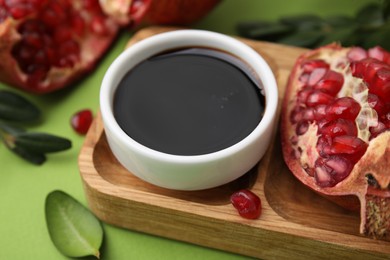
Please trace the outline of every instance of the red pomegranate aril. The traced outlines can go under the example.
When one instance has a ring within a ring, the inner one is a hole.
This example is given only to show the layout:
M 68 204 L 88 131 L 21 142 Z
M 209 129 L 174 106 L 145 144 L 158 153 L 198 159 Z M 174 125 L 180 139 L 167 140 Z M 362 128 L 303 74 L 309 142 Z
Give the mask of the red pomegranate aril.
M 378 60 L 383 61 L 387 63 L 389 61 L 390 55 L 387 51 L 379 46 L 375 46 L 375 47 L 369 49 L 368 52 L 368 56 L 372 58 L 374 58 Z
M 369 128 L 369 130 L 371 134 L 370 139 L 377 137 L 378 135 L 384 132 L 388 129 L 384 123 L 379 121 L 378 120 L 378 124 L 376 126 L 372 127 Z
M 338 118 L 342 118 L 351 120 L 355 120 L 360 111 L 361 108 L 359 103 L 352 98 L 350 97 L 342 97 L 336 99 L 326 107 L 326 118 L 329 120 L 333 120 Z
M 315 60 L 309 60 L 303 63 L 302 63 L 301 67 L 304 73 L 310 73 L 314 72 L 312 71 L 318 68 L 324 68 L 329 69 L 329 64 L 322 60 L 318 59 L 313 59 Z
M 355 61 L 359 61 L 368 57 L 368 54 L 366 50 L 360 47 L 352 47 L 347 54 L 347 58 L 352 62 Z
M 298 92 L 298 101 L 301 103 L 306 103 L 307 98 L 313 91 L 313 89 L 309 87 L 304 87 L 303 89 Z
M 305 109 L 303 112 L 302 116 L 302 120 L 304 120 L 309 122 L 313 122 L 315 119 L 315 110 L 316 109 L 308 107 L 310 108 Z
M 385 105 L 377 95 L 370 93 L 368 95 L 368 100 L 367 100 L 370 107 L 374 109 L 377 113 L 379 117 L 386 113 L 386 109 Z
M 298 123 L 296 127 L 296 134 L 298 135 L 302 135 L 306 133 L 309 128 L 309 122 L 305 121 L 302 121 Z
M 314 85 L 314 89 L 318 89 L 323 91 L 333 96 L 334 96 L 339 92 L 342 87 L 344 83 L 344 77 L 340 73 L 330 70 L 329 70 L 318 83 Z
M 332 142 L 330 148 L 329 155 L 342 154 L 354 162 L 357 162 L 365 152 L 367 148 L 368 145 L 364 141 L 357 137 L 345 135 L 341 135 L 343 136 L 337 136 L 332 139 Z
M 308 79 L 307 85 L 308 84 L 309 86 L 313 86 L 319 82 L 324 76 L 327 73 L 328 69 L 329 68 L 325 68 L 321 67 L 323 68 L 317 68 L 312 71 Z
M 92 123 L 93 119 L 93 115 L 91 111 L 92 110 L 86 109 L 84 110 L 82 110 L 74 114 L 71 118 L 71 125 L 74 130 L 78 133 L 82 135 L 85 135 L 88 131 Z
M 357 128 L 355 123 L 349 120 L 339 118 L 335 120 L 330 122 L 329 122 L 320 128 L 318 129 L 318 133 L 328 135 L 332 137 L 338 136 L 342 135 L 357 136 Z
M 314 107 L 318 105 L 327 104 L 333 100 L 334 98 L 334 97 L 330 95 L 319 90 L 313 90 L 308 96 L 306 100 L 306 105 L 310 107 Z
M 91 30 L 95 33 L 99 35 L 105 35 L 108 31 L 108 30 L 105 19 L 103 16 L 94 16 L 92 19 L 90 26 Z
M 245 189 L 243 189 L 232 194 L 230 198 L 230 200 L 232 204 L 237 210 L 240 216 L 244 218 L 251 219 L 257 219 L 260 217 L 262 208 L 261 207 L 261 200 L 256 194 L 249 190 Z
M 315 109 L 314 116 L 315 116 L 315 120 L 319 121 L 320 120 L 325 118 L 327 105 L 323 104 L 319 105 L 318 105 L 313 109 Z
M 367 51 L 360 47 L 344 48 L 337 44 L 331 44 L 303 54 L 300 56 L 292 71 L 285 93 L 282 111 L 281 131 L 282 135 L 282 148 L 285 161 L 292 173 L 305 185 L 347 209 L 360 209 L 361 217 L 360 232 L 371 237 L 388 240 L 390 236 L 390 194 L 388 189 L 390 181 L 387 172 L 390 160 L 390 53 L 379 47 L 372 48 Z M 337 71 L 344 82 L 341 89 L 333 90 L 331 85 L 321 84 L 325 82 L 330 70 L 311 89 L 308 95 L 303 95 L 302 90 L 309 87 L 309 83 L 303 81 L 303 65 L 314 58 L 321 57 Z M 327 103 L 310 107 L 311 97 L 316 90 L 336 97 Z M 298 107 L 302 107 L 294 118 L 291 113 Z M 314 120 L 308 120 L 312 114 L 308 108 L 314 109 Z M 361 204 L 351 200 L 352 195 L 356 197 Z M 337 64 L 344 64 L 349 67 L 339 68 Z M 303 128 L 305 123 L 311 123 L 308 129 Z
M 304 108 L 299 106 L 297 106 L 291 111 L 290 116 L 290 121 L 294 123 L 294 124 L 297 123 L 302 120 L 303 112 Z
M 315 163 L 315 171 L 314 176 L 317 184 L 321 187 L 332 187 L 346 178 L 350 173 L 353 167 L 352 163 L 347 159 L 341 156 L 331 156 L 327 158 L 318 158 Z

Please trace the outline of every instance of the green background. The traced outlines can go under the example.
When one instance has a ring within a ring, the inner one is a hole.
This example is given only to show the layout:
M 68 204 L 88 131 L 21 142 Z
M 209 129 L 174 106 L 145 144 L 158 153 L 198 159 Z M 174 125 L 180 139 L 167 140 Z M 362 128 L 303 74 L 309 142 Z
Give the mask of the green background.
M 72 114 L 80 109 L 89 108 L 96 113 L 98 109 L 98 98 L 101 79 L 109 65 L 121 51 L 132 34 L 124 31 L 110 51 L 98 65 L 97 69 L 74 87 L 52 94 L 40 97 L 24 94 L 35 103 L 44 111 L 44 124 L 29 127 L 34 131 L 42 131 L 66 137 L 72 140 L 73 146 L 71 150 L 49 156 L 48 162 L 41 166 L 34 166 L 20 159 L 6 149 L 2 143 L 0 146 L 0 259 L 67 259 L 56 250 L 52 243 L 47 232 L 44 214 L 44 202 L 47 194 L 52 191 L 58 189 L 65 191 L 81 202 L 86 206 L 86 202 L 78 170 L 77 157 L 84 138 L 74 133 L 70 126 L 69 121 Z M 296 0 L 292 1 L 280 0 L 225 0 L 204 19 L 191 27 L 221 32 L 234 35 L 236 22 L 260 19 L 274 20 L 281 16 L 302 13 L 316 13 L 321 15 L 340 14 L 353 15 L 362 5 L 373 1 L 363 0 Z M 154 236 L 126 230 L 104 224 L 105 235 L 102 250 L 102 259 L 183 259 L 187 258 L 194 259 L 248 259 L 246 257 Z M 1 83 L 0 88 L 9 88 Z

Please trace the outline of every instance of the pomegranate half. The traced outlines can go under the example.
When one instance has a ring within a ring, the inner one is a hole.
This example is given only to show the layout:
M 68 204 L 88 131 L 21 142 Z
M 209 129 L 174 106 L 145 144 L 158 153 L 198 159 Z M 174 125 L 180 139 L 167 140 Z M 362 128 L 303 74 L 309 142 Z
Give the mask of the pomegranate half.
M 291 171 L 302 183 L 321 194 L 327 196 L 341 205 L 350 209 L 360 209 L 361 217 L 360 232 L 372 237 L 384 239 L 390 235 L 390 78 L 390 53 L 379 47 L 365 50 L 359 47 L 343 48 L 335 43 L 308 52 L 299 57 L 290 75 L 283 103 L 281 124 L 283 153 L 285 161 Z
M 110 45 L 117 33 L 119 26 L 102 12 L 98 0 L 87 0 L 83 1 L 73 0 L 0 0 L 0 81 L 16 86 L 27 91 L 37 93 L 46 93 L 62 88 L 92 69 L 97 60 L 106 50 Z

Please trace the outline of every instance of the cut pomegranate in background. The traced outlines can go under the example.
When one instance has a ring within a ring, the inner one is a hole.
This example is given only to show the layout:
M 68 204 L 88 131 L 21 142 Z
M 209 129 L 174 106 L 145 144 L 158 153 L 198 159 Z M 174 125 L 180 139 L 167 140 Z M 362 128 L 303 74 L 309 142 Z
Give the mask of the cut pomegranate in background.
M 126 26 L 133 27 L 142 22 L 149 24 L 166 24 L 183 25 L 197 21 L 209 12 L 220 0 L 199 1 L 195 0 L 99 0 L 28 0 L 0 0 L 0 81 L 33 93 L 48 93 L 65 87 L 92 69 L 97 61 L 111 44 L 117 33 L 120 26 Z
M 104 14 L 101 9 L 98 0 L 88 0 L 84 1 L 72 0 L 0 0 L 0 81 L 19 87 L 30 92 L 39 93 L 45 93 L 60 89 L 92 69 L 97 60 L 108 48 L 118 31 L 118 25 Z
M 343 48 L 335 43 L 306 53 L 298 59 L 290 75 L 283 103 L 281 124 L 283 155 L 287 165 L 295 176 L 308 187 L 350 209 L 358 208 L 360 206 L 351 204 L 350 195 L 356 196 L 360 201 L 361 225 L 361 233 L 377 238 L 385 239 L 390 237 L 390 76 L 390 54 L 379 46 L 366 50 L 359 47 Z
M 187 25 L 195 22 L 199 20 L 212 10 L 221 0 L 139 0 L 100 0 L 100 3 L 105 13 L 109 15 L 119 23 L 124 24 L 131 22 L 135 25 L 137 25 L 141 22 L 145 24 L 182 25 Z

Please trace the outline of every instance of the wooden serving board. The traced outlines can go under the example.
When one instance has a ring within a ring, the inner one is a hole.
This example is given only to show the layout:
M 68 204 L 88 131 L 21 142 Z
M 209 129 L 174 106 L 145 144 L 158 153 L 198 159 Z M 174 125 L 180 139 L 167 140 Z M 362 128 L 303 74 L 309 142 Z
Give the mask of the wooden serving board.
M 87 199 L 91 210 L 103 221 L 112 225 L 231 252 L 264 259 L 379 259 L 390 258 L 390 242 L 377 240 L 364 237 L 359 234 L 359 213 L 346 211 L 311 191 L 294 178 L 283 161 L 278 129 L 275 132 L 274 141 L 266 154 L 256 167 L 237 180 L 216 188 L 200 191 L 175 191 L 157 187 L 138 179 L 121 166 L 112 154 L 105 137 L 100 115 L 95 120 L 87 135 L 79 157 L 79 167 Z M 305 49 L 240 39 L 260 53 L 270 64 L 277 78 L 281 103 L 289 73 L 296 59 Z M 240 217 L 229 201 L 230 194 L 242 188 L 248 188 L 258 194 L 262 202 L 263 213 L 258 220 L 248 220 Z M 154 27 L 141 30 L 132 39 L 131 44 L 143 38 L 175 28 Z

